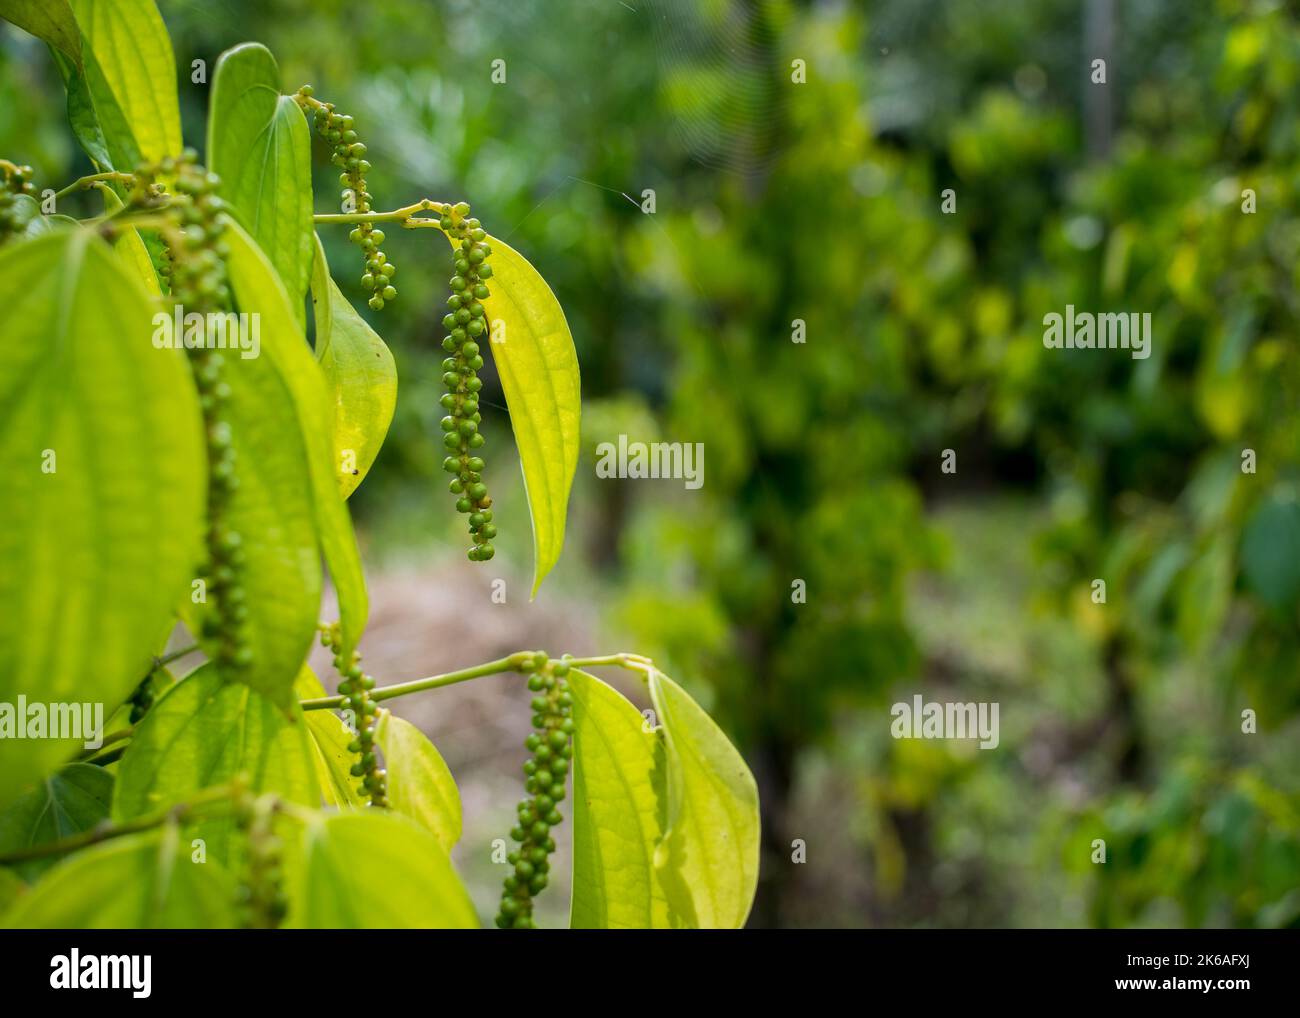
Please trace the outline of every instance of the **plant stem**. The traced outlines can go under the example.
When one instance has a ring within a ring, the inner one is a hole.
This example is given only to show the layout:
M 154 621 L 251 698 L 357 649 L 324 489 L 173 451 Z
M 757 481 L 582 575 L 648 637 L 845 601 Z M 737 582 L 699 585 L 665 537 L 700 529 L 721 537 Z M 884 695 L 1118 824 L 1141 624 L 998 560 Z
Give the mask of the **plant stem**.
M 566 662 L 572 667 L 580 668 L 605 666 L 620 667 L 644 674 L 647 670 L 654 667 L 653 662 L 648 658 L 641 655 L 626 653 L 617 653 L 599 657 L 577 658 L 565 658 Z
M 392 685 L 374 688 L 369 695 L 372 700 L 381 701 L 420 691 L 447 686 L 482 676 L 517 670 L 523 659 L 531 656 L 532 652 L 522 651 L 509 656 L 466 669 Z M 571 667 L 593 667 L 604 666 L 621 667 L 645 676 L 654 666 L 650 659 L 636 654 L 619 653 L 605 656 L 582 658 L 564 658 Z M 342 708 L 349 698 L 341 695 L 299 701 L 303 711 Z
M 134 180 L 134 174 L 119 172 L 105 172 L 82 177 L 55 194 L 56 201 L 78 190 L 86 190 L 94 183 L 98 181 L 118 181 L 125 182 Z
M 520 655 L 516 654 L 462 670 L 377 688 L 370 692 L 370 698 L 376 701 L 382 701 L 418 691 L 446 686 L 475 678 L 514 670 L 519 663 Z M 336 709 L 344 706 L 348 698 L 340 695 L 300 701 L 302 710 Z
M 177 650 L 156 658 L 154 662 L 154 670 L 156 670 L 199 650 L 199 646 L 196 644 Z
M 381 222 L 398 222 L 406 228 L 434 227 L 440 229 L 440 225 L 436 220 L 415 218 L 416 213 L 423 211 L 432 211 L 442 215 L 448 213 L 449 205 L 426 198 L 408 206 L 387 212 L 374 212 L 335 214 L 320 214 L 312 216 L 315 223 L 336 224 L 355 224 Z

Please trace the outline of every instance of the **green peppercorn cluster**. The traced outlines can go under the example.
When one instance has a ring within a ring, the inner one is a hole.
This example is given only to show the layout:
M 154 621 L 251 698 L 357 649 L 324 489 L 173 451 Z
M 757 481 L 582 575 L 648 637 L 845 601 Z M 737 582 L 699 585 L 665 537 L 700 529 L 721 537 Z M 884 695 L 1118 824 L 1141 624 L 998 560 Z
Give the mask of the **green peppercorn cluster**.
M 356 791 L 368 798 L 372 806 L 383 808 L 388 807 L 387 794 L 386 771 L 379 767 L 375 751 L 375 733 L 377 721 L 377 703 L 369 696 L 376 682 L 359 667 L 360 655 L 353 651 L 350 661 L 346 661 L 342 653 L 342 638 L 339 623 L 321 626 L 321 643 L 334 651 L 333 665 L 343 677 L 337 691 L 346 698 L 346 705 L 355 719 L 356 737 L 349 743 L 348 750 L 359 758 L 351 767 L 351 776 L 363 779 Z
M 227 361 L 222 351 L 200 347 L 187 351 L 191 361 L 205 427 L 208 461 L 208 515 L 205 613 L 202 632 L 218 671 L 231 678 L 252 666 L 253 654 L 247 635 L 248 611 L 243 583 L 245 559 L 242 536 L 230 522 L 228 509 L 240 484 L 227 409 L 232 390 L 223 377 Z M 228 310 L 231 298 L 224 264 L 230 252 L 223 235 L 229 220 L 217 192 L 221 181 L 198 164 L 196 153 L 189 149 L 179 157 L 137 170 L 133 199 L 148 207 L 166 198 L 166 208 L 177 228 L 165 233 L 171 260 L 171 297 L 185 312 L 206 314 Z M 166 196 L 154 178 L 171 178 L 171 197 Z
M 565 797 L 566 780 L 572 754 L 570 741 L 574 725 L 571 717 L 572 701 L 566 681 L 570 666 L 564 661 L 549 661 L 544 653 L 538 652 L 520 662 L 519 671 L 529 674 L 528 687 L 535 694 L 532 701 L 534 731 L 524 742 L 532 757 L 522 765 L 526 776 L 525 788 L 529 795 L 518 805 L 518 824 L 510 833 L 520 847 L 508 855 L 508 862 L 515 868 L 504 880 L 503 895 L 496 923 L 499 928 L 533 928 L 533 898 L 547 886 L 550 867 L 549 857 L 557 847 L 549 831 L 563 820 L 557 806 Z
M 284 889 L 282 840 L 274 833 L 275 797 L 267 796 L 255 800 L 245 793 L 237 799 L 235 811 L 236 823 L 246 836 L 247 846 L 244 874 L 238 889 L 237 905 L 243 928 L 268 929 L 280 927 L 288 911 L 288 901 Z
M 23 226 L 18 217 L 18 204 L 15 197 L 20 194 L 33 194 L 35 187 L 31 180 L 34 170 L 29 166 L 16 166 L 3 162 L 3 180 L 0 184 L 0 241 L 19 231 Z
M 322 103 L 312 98 L 312 86 L 304 85 L 294 97 L 305 110 L 311 110 L 317 133 L 333 146 L 331 161 L 343 171 L 339 179 L 345 196 L 352 195 L 356 213 L 371 213 L 373 199 L 368 190 L 366 176 L 372 165 L 365 157 L 368 148 L 358 138 L 352 115 L 336 113 L 333 103 Z M 350 232 L 350 240 L 363 250 L 366 260 L 366 271 L 361 278 L 361 286 L 372 293 L 368 303 L 373 310 L 380 310 L 398 295 L 392 280 L 397 270 L 380 247 L 386 237 L 383 231 L 370 222 L 361 222 Z
M 483 460 L 473 453 L 486 442 L 480 431 L 479 393 L 482 383 L 476 374 L 483 365 L 480 342 L 486 342 L 487 322 L 483 301 L 490 295 L 485 282 L 493 273 L 485 258 L 492 253 L 478 219 L 466 218 L 470 207 L 462 201 L 443 213 L 439 226 L 460 244 L 453 258 L 452 294 L 448 299 L 449 312 L 442 321 L 448 333 L 443 340 L 443 350 L 449 355 L 443 362 L 443 379 L 448 391 L 440 400 L 447 413 L 441 422 L 448 454 L 443 469 L 455 475 L 449 490 L 458 497 L 457 510 L 468 515 L 473 546 L 467 552 L 471 561 L 486 561 L 495 556 L 492 541 L 497 532 L 491 508 L 492 501 L 482 480 Z

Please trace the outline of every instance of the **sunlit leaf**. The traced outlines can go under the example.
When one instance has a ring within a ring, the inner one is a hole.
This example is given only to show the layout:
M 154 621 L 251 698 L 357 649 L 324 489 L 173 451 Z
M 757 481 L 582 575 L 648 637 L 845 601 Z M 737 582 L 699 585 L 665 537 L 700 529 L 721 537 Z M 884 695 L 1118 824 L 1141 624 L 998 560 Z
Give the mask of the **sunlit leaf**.
M 392 809 L 413 819 L 431 832 L 448 853 L 460 838 L 462 827 L 460 794 L 448 766 L 430 740 L 413 725 L 385 710 L 381 712 L 375 739 L 382 752 L 387 776 L 387 795 Z
M 335 712 L 328 710 L 304 711 L 322 803 L 326 806 L 346 807 L 366 805 L 368 800 L 357 791 L 358 779 L 350 775 L 350 769 L 357 757 L 347 749 L 354 735 Z M 328 695 L 319 681 L 309 668 L 304 667 L 295 685 L 294 693 L 301 700 L 323 698 Z
M 128 820 L 184 800 L 201 790 L 226 785 L 238 775 L 253 792 L 274 792 L 282 798 L 313 807 L 319 803 L 317 780 L 304 718 L 296 703 L 287 714 L 247 685 L 223 682 L 213 665 L 204 665 L 165 692 L 141 721 L 120 763 L 112 810 L 114 821 Z M 235 823 L 228 815 L 204 820 L 195 825 L 196 837 L 203 838 L 213 859 L 228 860 Z
M 487 281 L 492 295 L 483 302 L 489 324 L 489 347 L 501 381 L 520 458 L 533 529 L 535 557 L 532 597 L 558 560 L 563 546 L 569 494 L 578 459 L 581 392 L 578 362 L 569 327 L 557 299 L 537 270 L 521 255 L 496 237 L 490 237 L 492 277 Z
M 1 923 L 8 928 L 85 929 L 164 928 L 231 928 L 236 926 L 234 881 L 216 861 L 193 862 L 189 842 L 182 839 L 176 827 L 170 824 L 162 830 L 118 838 L 74 854 L 55 867 L 16 901 Z
M 71 0 L 71 5 L 83 37 L 82 58 L 87 86 L 110 158 L 117 169 L 130 170 L 142 159 L 152 161 L 179 154 L 183 148 L 178 102 L 174 56 L 167 30 L 153 0 Z
M 290 913 L 285 925 L 300 928 L 477 928 L 478 920 L 466 891 L 443 848 L 433 835 L 403 815 L 374 811 L 327 814 L 304 825 L 298 859 L 289 876 Z
M 260 44 L 244 43 L 222 53 L 214 73 L 208 123 L 207 166 L 221 178 L 220 193 L 276 268 L 296 311 L 301 317 L 313 256 L 311 165 L 311 134 L 303 114 L 292 98 L 281 94 L 280 71 L 271 53 Z
M 396 406 L 397 374 L 393 356 L 383 341 L 357 313 L 328 274 L 324 252 L 316 238 L 316 269 L 312 276 L 313 299 L 316 310 L 317 353 L 330 390 L 334 411 L 334 452 L 339 487 L 343 498 L 349 497 L 369 471 L 385 439 Z
M 665 928 L 674 924 L 654 866 L 655 845 L 661 835 L 655 779 L 662 762 L 656 763 L 656 753 L 662 754 L 659 737 L 645 730 L 642 714 L 620 693 L 593 677 L 572 669 L 567 680 L 573 700 L 573 876 L 570 926 L 574 928 Z
M 657 848 L 655 862 L 672 910 L 694 928 L 740 928 L 749 914 L 757 884 L 760 833 L 757 787 L 745 762 L 713 720 L 675 682 L 653 668 L 648 677 L 651 696 L 662 728 L 667 762 L 666 786 L 667 811 L 664 837 Z
M 281 390 L 277 398 L 291 408 L 298 422 L 295 430 L 306 451 L 310 482 L 306 494 L 310 497 L 321 548 L 338 595 L 344 658 L 353 652 L 365 627 L 368 605 L 363 573 L 351 521 L 337 484 L 332 438 L 332 412 L 328 390 L 319 364 L 313 356 L 284 289 L 266 257 L 243 229 L 233 223 L 227 232 L 231 253 L 228 265 L 233 290 L 240 310 L 261 315 L 262 356 L 274 373 Z M 292 442 L 291 435 L 281 435 L 282 442 Z
M 191 583 L 203 520 L 204 457 L 197 395 L 182 352 L 153 348 L 150 304 L 139 283 L 110 248 L 88 231 L 60 230 L 0 249 L 0 472 L 6 487 L 0 510 L 0 702 L 15 703 L 19 694 L 37 702 L 101 703 L 106 717 L 150 670 L 153 655 L 171 625 L 172 607 Z M 71 739 L 0 740 L 0 808 L 82 745 Z

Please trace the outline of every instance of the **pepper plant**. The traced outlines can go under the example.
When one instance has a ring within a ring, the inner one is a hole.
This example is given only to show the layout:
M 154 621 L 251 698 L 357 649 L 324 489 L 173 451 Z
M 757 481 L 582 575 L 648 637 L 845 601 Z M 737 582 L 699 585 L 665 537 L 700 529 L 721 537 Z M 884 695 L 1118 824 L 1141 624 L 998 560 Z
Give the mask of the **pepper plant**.
M 420 198 L 385 212 L 369 190 L 363 126 L 305 86 L 285 95 L 272 53 L 249 43 L 222 54 L 212 76 L 204 160 L 182 143 L 173 49 L 153 0 L 0 0 L 0 15 L 46 42 L 66 84 L 68 122 L 96 171 L 58 190 L 21 164 L 0 159 L 0 462 L 7 490 L 0 506 L 0 916 L 7 926 L 472 927 L 479 921 L 448 854 L 462 835 L 457 786 L 433 743 L 384 707 L 386 701 L 497 673 L 518 674 L 520 709 L 533 711 L 512 850 L 504 854 L 498 927 L 533 927 L 533 900 L 547 888 L 556 825 L 573 824 L 572 926 L 733 927 L 744 924 L 756 885 L 759 829 L 755 785 L 746 764 L 707 714 L 648 659 L 631 653 L 584 658 L 528 650 L 445 674 L 385 685 L 360 667 L 368 597 L 346 501 L 372 465 L 393 414 L 398 384 L 390 351 L 333 281 L 316 229 L 345 229 L 360 252 L 360 281 L 375 312 L 398 297 L 397 264 L 383 245 L 410 230 L 401 258 L 435 256 L 448 264 L 442 441 L 456 509 L 468 518 L 471 561 L 491 560 L 498 535 L 485 482 L 478 374 L 489 351 L 501 379 L 522 467 L 536 550 L 533 596 L 560 554 L 580 429 L 579 369 L 559 302 L 526 258 L 489 234 L 464 202 Z M 311 169 L 313 126 L 340 172 L 341 211 L 313 213 Z M 644 715 L 591 669 L 623 668 L 642 679 L 654 710 Z M 332 697 L 304 662 L 314 638 L 330 648 L 341 680 Z M 97 191 L 103 205 L 86 219 L 63 214 L 65 200 Z M 337 590 L 338 620 L 319 619 L 325 571 Z M 164 653 L 178 621 L 195 645 Z M 196 648 L 207 660 L 184 675 L 174 665 Z M 434 255 L 421 231 L 438 231 L 451 245 Z

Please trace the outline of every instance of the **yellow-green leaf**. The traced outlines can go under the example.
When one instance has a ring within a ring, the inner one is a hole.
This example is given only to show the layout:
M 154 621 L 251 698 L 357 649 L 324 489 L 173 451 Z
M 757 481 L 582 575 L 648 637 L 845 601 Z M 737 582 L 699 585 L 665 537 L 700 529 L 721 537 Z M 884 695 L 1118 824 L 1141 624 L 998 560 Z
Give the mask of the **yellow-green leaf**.
M 376 738 L 382 752 L 387 773 L 388 797 L 392 809 L 413 819 L 431 832 L 446 851 L 450 851 L 460 837 L 462 829 L 461 805 L 458 789 L 447 765 L 430 740 L 414 726 L 384 709 L 380 714 Z
M 280 93 L 280 72 L 272 54 L 260 44 L 244 43 L 222 53 L 214 73 L 208 123 L 207 157 L 209 168 L 221 178 L 220 193 L 274 265 L 300 319 L 312 264 L 313 246 L 310 128 L 294 99 Z
M 350 774 L 350 768 L 357 758 L 347 749 L 354 736 L 342 720 L 333 710 L 304 710 L 321 799 L 324 806 L 345 807 L 362 807 L 368 800 L 357 792 L 358 780 Z M 328 695 L 311 669 L 304 667 L 295 685 L 294 694 L 300 700 L 323 698 Z
M 741 928 L 750 912 L 757 882 L 760 828 L 757 787 L 744 760 L 715 723 L 676 683 L 655 669 L 648 670 L 649 690 L 662 727 L 667 764 L 667 817 L 665 834 L 656 851 L 655 864 L 672 908 L 689 926 L 701 928 Z
M 563 546 L 569 494 L 578 459 L 581 397 L 579 367 L 572 337 L 560 304 L 540 274 L 522 255 L 497 238 L 490 237 L 492 276 L 488 282 L 491 296 L 483 302 L 489 324 L 489 347 L 500 377 L 521 462 L 533 530 L 535 557 L 532 597 L 559 558 Z
M 304 825 L 297 863 L 288 874 L 290 912 L 285 925 L 294 928 L 400 929 L 423 928 L 476 928 L 479 923 L 468 895 L 443 848 L 432 834 L 402 815 L 370 810 L 325 814 Z
M 644 729 L 642 716 L 625 697 L 595 677 L 572 670 L 567 681 L 573 700 L 573 874 L 570 924 L 572 928 L 666 928 L 673 925 L 668 903 L 654 866 L 655 845 L 661 835 L 655 774 L 662 768 L 660 738 Z
M 145 676 L 172 620 L 172 608 L 192 582 L 204 514 L 204 454 L 198 398 L 182 352 L 153 348 L 150 303 L 139 282 L 107 245 L 88 230 L 52 230 L 31 241 L 11 243 L 0 250 L 0 474 L 4 479 L 0 520 L 0 703 L 16 704 L 19 692 L 31 702 L 101 703 L 106 718 Z M 83 739 L 0 739 L 0 808 L 79 749 Z
M 236 887 L 228 873 L 215 861 L 195 862 L 188 841 L 182 840 L 174 824 L 161 830 L 123 837 L 76 853 L 48 872 L 32 889 L 19 896 L 1 923 L 7 928 L 82 929 L 178 928 L 183 929 L 233 928 L 237 923 L 234 907 Z
M 128 170 L 141 160 L 156 160 L 179 154 L 183 148 L 179 111 L 174 56 L 168 32 L 153 0 L 72 0 L 72 8 L 83 37 L 82 57 L 88 89 L 115 168 Z
M 313 305 L 316 309 L 317 351 L 333 401 L 333 437 L 338 485 L 343 498 L 349 497 L 369 471 L 383 443 L 396 406 L 397 378 L 395 362 L 385 343 L 358 314 L 329 276 L 319 237 L 316 241 L 316 267 L 312 277 Z
M 297 433 L 305 444 L 310 478 L 309 496 L 313 506 L 320 545 L 338 596 L 345 659 L 354 650 L 365 627 L 368 605 L 363 573 L 349 514 L 335 479 L 331 407 L 324 377 L 307 343 L 284 288 L 263 252 L 240 226 L 232 223 L 226 233 L 231 252 L 228 265 L 232 288 L 241 311 L 260 314 L 262 353 L 274 370 L 290 402 L 298 419 Z M 299 658 L 289 682 L 296 676 Z
M 287 714 L 247 685 L 225 682 L 209 663 L 184 678 L 159 698 L 138 726 L 120 763 L 111 814 L 116 822 L 129 820 L 192 797 L 197 791 L 227 784 L 239 775 L 252 792 L 272 792 L 289 801 L 313 807 L 318 804 L 318 788 L 303 712 L 295 704 Z M 204 838 L 209 856 L 227 862 L 236 833 L 234 818 L 224 814 L 195 824 L 196 837 Z

